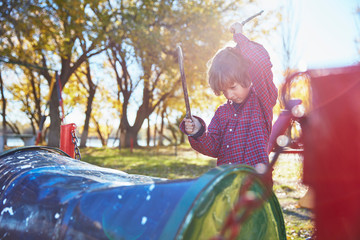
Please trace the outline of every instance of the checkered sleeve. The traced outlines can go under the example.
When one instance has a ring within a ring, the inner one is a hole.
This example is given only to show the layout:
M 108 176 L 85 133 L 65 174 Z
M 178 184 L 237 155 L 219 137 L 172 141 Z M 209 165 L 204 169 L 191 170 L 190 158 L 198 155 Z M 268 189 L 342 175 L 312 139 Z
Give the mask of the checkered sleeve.
M 195 138 L 191 136 L 188 136 L 188 139 L 193 149 L 205 155 L 216 158 L 218 157 L 219 151 L 221 144 L 221 129 L 220 122 L 217 115 L 215 113 L 215 115 L 211 121 L 207 129 L 202 135 Z M 206 130 L 206 124 L 201 118 L 197 117 L 200 121 L 200 122 L 205 128 Z M 180 125 L 180 129 L 185 133 L 186 133 L 184 129 L 184 123 L 183 121 Z
M 191 144 L 194 149 L 203 154 L 212 157 L 217 158 L 220 151 L 222 135 L 221 132 L 222 127 L 217 114 L 215 112 L 215 114 L 210 123 L 208 127 L 206 132 L 201 136 L 196 139 L 192 138 L 189 138 Z
M 269 54 L 263 46 L 250 40 L 240 33 L 234 35 L 234 39 L 237 44 L 237 48 L 240 49 L 241 53 L 245 56 L 250 60 L 250 67 L 249 71 L 252 81 L 255 92 L 261 103 L 263 108 L 265 109 L 267 113 L 272 114 L 272 107 L 276 104 L 277 94 L 277 89 L 273 82 L 272 63 L 271 63 Z

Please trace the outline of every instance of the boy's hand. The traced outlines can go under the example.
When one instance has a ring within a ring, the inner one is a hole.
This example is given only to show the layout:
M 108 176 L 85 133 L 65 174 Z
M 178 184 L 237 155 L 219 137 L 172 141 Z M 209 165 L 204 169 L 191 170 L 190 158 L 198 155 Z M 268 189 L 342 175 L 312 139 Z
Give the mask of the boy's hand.
M 229 31 L 233 34 L 242 33 L 243 25 L 241 23 L 237 22 L 234 23 L 230 26 Z
M 193 135 L 197 133 L 201 128 L 201 124 L 199 120 L 197 118 L 193 117 L 190 118 L 192 119 L 184 118 L 183 122 L 184 120 L 185 124 L 185 130 L 188 135 Z

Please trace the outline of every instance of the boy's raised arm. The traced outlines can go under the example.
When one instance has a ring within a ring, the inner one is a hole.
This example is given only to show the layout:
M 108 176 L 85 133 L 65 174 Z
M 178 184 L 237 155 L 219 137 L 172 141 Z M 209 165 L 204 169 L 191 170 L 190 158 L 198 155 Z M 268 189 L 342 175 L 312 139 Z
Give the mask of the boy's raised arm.
M 230 31 L 234 34 L 234 40 L 237 44 L 236 48 L 247 58 L 250 60 L 250 67 L 249 72 L 251 77 L 252 83 L 257 95 L 265 109 L 272 113 L 272 109 L 276 102 L 277 96 L 277 89 L 273 82 L 272 63 L 271 63 L 269 54 L 263 46 L 250 40 L 242 34 L 242 25 L 239 23 L 235 23 L 230 27 Z

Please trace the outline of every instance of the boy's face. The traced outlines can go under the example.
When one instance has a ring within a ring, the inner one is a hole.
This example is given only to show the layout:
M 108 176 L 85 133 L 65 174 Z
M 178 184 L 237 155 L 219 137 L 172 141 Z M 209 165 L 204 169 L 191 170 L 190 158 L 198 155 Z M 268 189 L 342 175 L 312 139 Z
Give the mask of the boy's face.
M 241 103 L 245 100 L 249 93 L 250 87 L 246 88 L 242 87 L 239 83 L 235 82 L 232 83 L 222 91 L 224 95 L 227 99 L 232 101 L 236 103 Z

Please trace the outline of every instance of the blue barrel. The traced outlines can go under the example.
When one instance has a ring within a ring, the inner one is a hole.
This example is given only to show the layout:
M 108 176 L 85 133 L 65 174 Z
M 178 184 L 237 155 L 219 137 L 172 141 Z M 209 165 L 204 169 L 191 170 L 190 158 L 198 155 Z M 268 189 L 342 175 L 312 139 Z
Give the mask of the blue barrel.
M 111 239 L 208 239 L 218 234 L 229 211 L 237 200 L 237 195 L 243 179 L 253 171 L 251 167 L 230 165 L 215 168 L 196 179 L 173 180 L 130 174 L 120 171 L 96 166 L 70 158 L 67 154 L 56 148 L 42 147 L 24 147 L 11 150 L 0 154 L 0 239 L 11 239 Z M 286 239 L 285 228 L 281 208 L 274 193 L 263 206 L 254 212 L 242 227 L 239 239 Z M 263 189 L 260 183 L 256 182 L 251 190 L 260 195 Z

